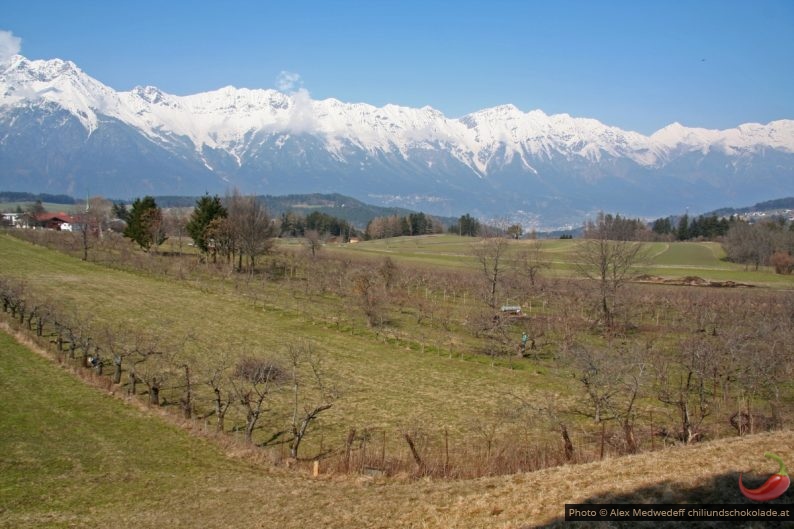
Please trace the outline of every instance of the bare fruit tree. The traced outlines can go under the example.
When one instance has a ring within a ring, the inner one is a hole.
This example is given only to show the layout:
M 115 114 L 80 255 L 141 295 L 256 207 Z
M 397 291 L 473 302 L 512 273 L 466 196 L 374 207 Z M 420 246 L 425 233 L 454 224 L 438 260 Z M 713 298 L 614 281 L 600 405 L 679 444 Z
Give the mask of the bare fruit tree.
M 305 341 L 289 345 L 287 352 L 291 370 L 291 382 L 293 393 L 293 399 L 291 428 L 292 438 L 290 442 L 290 457 L 297 459 L 300 446 L 305 437 L 311 424 L 316 421 L 321 413 L 331 408 L 338 395 L 336 389 L 327 385 L 323 371 L 319 354 L 311 343 Z
M 350 284 L 353 296 L 359 306 L 366 317 L 368 326 L 375 327 L 382 325 L 386 319 L 388 300 L 388 293 L 384 284 L 383 277 L 373 267 L 365 266 L 358 269 L 352 273 Z
M 201 381 L 212 390 L 212 396 L 213 410 L 207 416 L 214 414 L 216 418 L 216 431 L 220 432 L 224 431 L 226 414 L 231 407 L 235 399 L 235 393 L 232 391 L 233 385 L 231 380 L 233 363 L 231 357 L 231 352 L 227 349 L 222 349 L 212 356 L 211 360 L 207 360 L 205 365 L 201 365 Z
M 659 387 L 658 400 L 663 403 L 674 407 L 678 412 L 680 424 L 680 437 L 683 442 L 690 444 L 699 440 L 702 435 L 700 428 L 705 418 L 712 413 L 714 395 L 708 386 L 708 382 L 711 368 L 719 362 L 716 350 L 711 341 L 701 337 L 683 341 L 674 355 L 672 361 L 662 360 L 657 363 L 656 372 Z
M 526 278 L 529 282 L 529 287 L 534 287 L 541 271 L 550 268 L 551 262 L 543 256 L 542 249 L 542 242 L 538 240 L 533 240 L 528 244 L 526 249 L 522 249 L 517 255 L 516 262 L 516 273 L 520 276 Z
M 133 392 L 138 381 L 146 385 L 150 406 L 161 406 L 161 391 L 173 375 L 168 355 L 159 343 L 151 342 L 147 343 L 141 342 L 142 348 L 136 349 L 129 374 L 131 387 Z
M 248 357 L 240 360 L 235 367 L 233 381 L 235 394 L 246 414 L 245 439 L 248 443 L 252 443 L 253 433 L 264 409 L 265 402 L 276 387 L 286 380 L 287 376 L 284 370 L 276 363 L 267 359 Z
M 647 258 L 647 254 L 642 243 L 625 240 L 609 240 L 607 228 L 592 231 L 592 239 L 587 239 L 579 243 L 574 252 L 576 270 L 580 275 L 596 284 L 598 294 L 599 310 L 603 324 L 608 330 L 614 326 L 614 314 L 620 288 L 630 279 L 636 268 L 640 266 Z
M 597 423 L 614 418 L 613 409 L 613 401 L 620 390 L 623 366 L 613 358 L 609 351 L 592 347 L 574 346 L 571 351 L 571 357 L 577 380 L 581 383 L 592 408 L 592 412 L 587 414 Z
M 476 260 L 482 273 L 482 277 L 484 281 L 483 296 L 483 300 L 490 308 L 495 310 L 497 307 L 499 290 L 503 280 L 503 276 L 506 270 L 506 255 L 509 243 L 505 238 L 499 237 L 489 237 L 472 246 L 472 253 Z
M 109 225 L 111 216 L 112 202 L 99 196 L 90 198 L 86 203 L 84 211 L 75 215 L 75 226 L 79 234 L 82 250 L 82 260 L 88 260 L 88 252 L 91 248 L 94 241 L 103 239 Z

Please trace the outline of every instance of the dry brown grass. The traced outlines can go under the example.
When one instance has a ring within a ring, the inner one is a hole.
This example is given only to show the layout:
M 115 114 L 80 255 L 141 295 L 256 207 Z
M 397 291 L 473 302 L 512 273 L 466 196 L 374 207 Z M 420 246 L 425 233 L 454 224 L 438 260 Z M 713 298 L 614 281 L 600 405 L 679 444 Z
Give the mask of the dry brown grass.
M 400 482 L 362 478 L 356 479 L 324 478 L 316 480 L 241 467 L 237 471 L 205 476 L 187 490 L 177 490 L 141 509 L 90 512 L 73 515 L 53 513 L 35 518 L 13 517 L 18 527 L 49 525 L 56 521 L 94 527 L 118 526 L 123 527 L 241 527 L 416 528 L 512 528 L 562 525 L 564 504 L 577 502 L 676 503 L 694 502 L 745 503 L 736 486 L 737 472 L 762 464 L 759 455 L 772 446 L 786 460 L 794 458 L 791 431 L 722 441 L 689 448 L 675 448 L 656 453 L 505 477 L 451 482 L 427 480 Z

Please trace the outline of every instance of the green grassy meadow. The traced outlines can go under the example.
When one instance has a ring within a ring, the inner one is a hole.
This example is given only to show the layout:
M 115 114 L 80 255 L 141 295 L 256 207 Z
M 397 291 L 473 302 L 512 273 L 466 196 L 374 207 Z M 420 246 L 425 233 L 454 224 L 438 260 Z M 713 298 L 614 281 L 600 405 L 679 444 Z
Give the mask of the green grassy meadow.
M 158 500 L 177 490 L 187 487 L 201 475 L 223 471 L 231 466 L 215 447 L 204 441 L 189 438 L 176 427 L 148 419 L 145 414 L 73 378 L 50 361 L 32 353 L 4 333 L 0 333 L 0 387 L 7 398 L 0 410 L 0 423 L 4 427 L 0 442 L 0 524 L 7 527 L 44 525 L 69 526 L 79 521 L 85 512 L 107 512 L 137 504 L 141 510 L 153 510 Z
M 725 260 L 725 253 L 720 244 L 713 242 L 645 242 L 648 259 L 637 272 L 672 278 L 696 276 L 709 280 L 742 282 L 788 288 L 794 288 L 794 277 L 778 275 L 769 267 L 762 267 L 758 270 L 746 270 L 745 266 Z M 401 261 L 434 266 L 463 268 L 476 266 L 471 253 L 478 240 L 454 235 L 431 235 L 415 237 L 402 237 L 335 246 L 332 251 L 381 257 L 388 256 Z M 582 240 L 540 240 L 540 255 L 552 265 L 547 273 L 554 276 L 575 277 L 575 253 Z M 512 242 L 510 255 L 515 255 L 523 249 L 527 249 L 534 241 L 522 240 Z
M 59 212 L 70 213 L 74 213 L 80 210 L 81 205 L 71 204 L 63 204 L 46 202 L 41 204 L 46 211 L 55 213 Z M 0 212 L 16 212 L 18 208 L 22 209 L 24 211 L 29 208 L 35 203 L 31 202 L 2 202 L 0 205 Z

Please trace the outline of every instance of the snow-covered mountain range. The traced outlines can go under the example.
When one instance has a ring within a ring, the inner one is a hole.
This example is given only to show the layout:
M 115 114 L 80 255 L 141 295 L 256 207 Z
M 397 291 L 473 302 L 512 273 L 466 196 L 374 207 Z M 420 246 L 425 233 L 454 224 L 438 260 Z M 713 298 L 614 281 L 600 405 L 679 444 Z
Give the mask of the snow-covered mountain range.
M 341 192 L 371 202 L 417 208 L 433 213 L 456 215 L 467 211 L 487 216 L 514 217 L 548 226 L 580 220 L 585 213 L 600 209 L 634 215 L 662 215 L 690 208 L 697 210 L 794 194 L 794 119 L 743 125 L 726 131 L 690 128 L 674 123 L 648 136 L 565 114 L 547 115 L 539 110 L 524 112 L 509 104 L 451 119 L 431 107 L 415 108 L 346 103 L 334 99 L 312 100 L 304 89 L 287 95 L 278 91 L 226 88 L 188 96 L 174 96 L 149 86 L 118 92 L 85 74 L 74 63 L 62 60 L 32 61 L 18 55 L 0 66 L 0 189 L 129 197 L 145 194 L 195 194 L 221 192 L 235 185 L 243 192 L 270 193 Z

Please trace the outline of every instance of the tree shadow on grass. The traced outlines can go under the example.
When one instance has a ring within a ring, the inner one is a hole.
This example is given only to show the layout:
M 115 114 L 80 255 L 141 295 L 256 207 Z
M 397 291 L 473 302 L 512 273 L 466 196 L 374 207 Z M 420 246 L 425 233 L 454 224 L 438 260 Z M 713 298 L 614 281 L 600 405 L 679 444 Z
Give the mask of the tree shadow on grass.
M 794 503 L 791 489 L 780 498 L 769 502 L 758 503 L 745 498 L 740 492 L 738 486 L 739 472 L 732 472 L 716 476 L 696 486 L 689 486 L 667 480 L 654 485 L 637 489 L 633 491 L 618 493 L 604 492 L 582 500 L 581 504 L 631 504 L 638 505 L 679 504 L 683 506 L 701 504 L 729 504 L 760 508 Z M 532 527 L 573 529 L 594 527 L 601 528 L 652 528 L 794 528 L 794 522 L 788 521 L 667 521 L 654 521 L 640 522 L 636 521 L 566 522 L 563 516 L 541 526 L 526 526 L 521 529 L 528 529 Z M 742 478 L 746 487 L 753 488 L 760 486 L 768 476 L 747 475 Z

